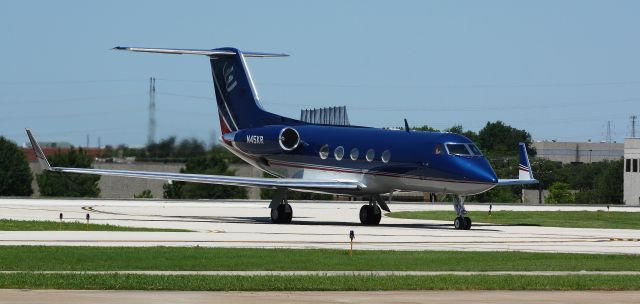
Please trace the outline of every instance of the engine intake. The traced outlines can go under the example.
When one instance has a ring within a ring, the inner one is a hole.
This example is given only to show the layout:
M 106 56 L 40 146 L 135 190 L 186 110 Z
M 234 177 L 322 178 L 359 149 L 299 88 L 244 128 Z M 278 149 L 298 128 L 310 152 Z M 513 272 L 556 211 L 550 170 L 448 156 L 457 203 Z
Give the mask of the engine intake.
M 264 155 L 277 154 L 294 150 L 300 145 L 300 136 L 297 130 L 288 126 L 266 126 L 258 128 L 245 129 L 230 133 L 225 134 L 223 139 L 228 142 L 232 142 L 235 147 L 246 153 L 257 155 Z

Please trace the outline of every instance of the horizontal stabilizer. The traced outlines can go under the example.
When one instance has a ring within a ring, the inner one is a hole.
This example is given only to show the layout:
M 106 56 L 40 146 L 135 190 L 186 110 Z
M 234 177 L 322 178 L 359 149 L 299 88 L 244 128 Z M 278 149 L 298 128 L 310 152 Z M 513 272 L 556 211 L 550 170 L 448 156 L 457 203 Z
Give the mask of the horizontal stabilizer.
M 223 48 L 221 49 L 212 49 L 208 50 L 204 49 L 179 49 L 157 48 L 129 47 L 122 47 L 118 46 L 113 48 L 113 50 L 120 50 L 136 52 L 161 53 L 168 54 L 180 54 L 199 55 L 203 55 L 212 57 L 231 56 L 236 54 L 236 52 L 230 49 Z M 285 57 L 290 55 L 280 53 L 272 53 L 250 52 L 239 52 L 245 57 Z

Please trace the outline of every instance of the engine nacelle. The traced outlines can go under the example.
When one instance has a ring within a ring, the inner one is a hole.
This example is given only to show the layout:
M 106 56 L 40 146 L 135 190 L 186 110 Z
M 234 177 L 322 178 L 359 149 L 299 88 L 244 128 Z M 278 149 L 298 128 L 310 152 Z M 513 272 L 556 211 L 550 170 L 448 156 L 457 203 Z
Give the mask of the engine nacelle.
M 265 155 L 276 154 L 291 151 L 297 148 L 300 143 L 300 135 L 294 128 L 286 126 L 266 126 L 264 127 L 239 130 L 235 132 L 224 134 L 224 140 L 233 142 L 234 146 L 244 152 L 250 154 Z

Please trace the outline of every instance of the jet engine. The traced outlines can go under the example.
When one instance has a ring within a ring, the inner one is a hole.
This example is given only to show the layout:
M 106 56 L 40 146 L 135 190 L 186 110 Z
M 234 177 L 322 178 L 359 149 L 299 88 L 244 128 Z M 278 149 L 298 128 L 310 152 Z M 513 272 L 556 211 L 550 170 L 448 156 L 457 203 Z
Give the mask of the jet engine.
M 223 139 L 228 142 L 232 142 L 235 147 L 246 153 L 258 155 L 268 155 L 281 153 L 295 150 L 300 143 L 300 135 L 294 128 L 287 126 L 265 126 L 265 127 L 245 129 L 223 135 Z

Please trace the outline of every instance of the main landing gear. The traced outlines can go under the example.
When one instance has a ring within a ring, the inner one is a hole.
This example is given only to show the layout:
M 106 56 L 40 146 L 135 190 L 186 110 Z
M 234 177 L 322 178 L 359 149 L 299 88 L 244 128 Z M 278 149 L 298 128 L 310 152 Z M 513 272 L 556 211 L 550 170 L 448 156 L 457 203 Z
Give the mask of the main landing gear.
M 454 198 L 454 208 L 456 212 L 457 216 L 454 221 L 454 225 L 455 229 L 462 230 L 469 230 L 472 225 L 471 219 L 465 216 L 466 212 L 467 212 L 464 206 L 464 201 L 465 197 L 456 195 Z
M 362 206 L 360 210 L 359 215 L 360 220 L 363 225 L 378 225 L 381 219 L 382 213 L 381 209 L 389 212 L 390 210 L 387 204 L 380 195 L 375 195 L 370 198 L 369 204 Z M 391 193 L 390 198 L 391 200 Z
M 279 224 L 287 224 L 291 223 L 293 214 L 291 205 L 287 202 L 287 195 L 288 189 L 282 188 L 276 190 L 273 197 L 269 207 L 271 208 L 271 222 Z

